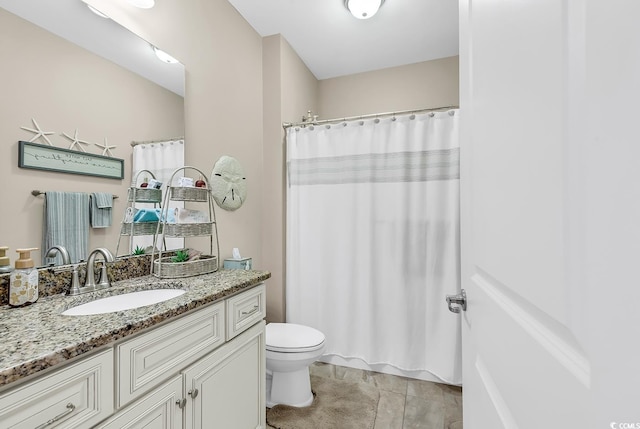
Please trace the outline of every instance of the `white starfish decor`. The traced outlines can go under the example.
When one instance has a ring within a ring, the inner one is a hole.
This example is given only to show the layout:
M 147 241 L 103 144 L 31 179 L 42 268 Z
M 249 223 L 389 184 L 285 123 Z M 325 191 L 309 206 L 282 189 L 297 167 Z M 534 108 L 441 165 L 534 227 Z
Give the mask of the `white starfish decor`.
M 85 141 L 78 139 L 78 130 L 76 129 L 74 133 L 74 136 L 72 137 L 67 134 L 63 132 L 62 135 L 71 141 L 72 141 L 72 143 L 69 147 L 69 149 L 74 149 L 75 146 L 79 146 L 78 147 L 82 152 L 86 152 L 86 151 L 82 145 L 88 145 L 89 143 Z
M 52 132 L 46 131 L 42 131 L 34 118 L 32 118 L 32 121 L 34 125 L 35 129 L 30 128 L 26 127 L 21 127 L 21 129 L 35 133 L 35 134 L 29 142 L 34 142 L 38 139 L 40 138 L 44 138 L 49 145 L 53 146 L 52 142 L 48 139 L 47 135 L 51 135 L 55 133 L 56 132 L 50 131 Z
M 116 148 L 116 146 L 109 146 L 107 140 L 106 136 L 104 139 L 104 145 L 97 143 L 93 143 L 97 146 L 103 148 L 102 156 L 109 156 L 113 157 L 111 150 Z

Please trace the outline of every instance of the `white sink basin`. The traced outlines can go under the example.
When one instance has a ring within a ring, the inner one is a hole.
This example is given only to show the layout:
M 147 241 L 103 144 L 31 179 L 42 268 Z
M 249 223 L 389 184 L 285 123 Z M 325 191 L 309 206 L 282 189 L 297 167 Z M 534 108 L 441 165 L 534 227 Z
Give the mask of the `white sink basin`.
M 101 314 L 137 308 L 162 302 L 184 294 L 185 290 L 175 289 L 155 289 L 153 290 L 148 290 L 128 293 L 107 297 L 76 306 L 68 309 L 62 313 L 63 315 L 76 316 Z

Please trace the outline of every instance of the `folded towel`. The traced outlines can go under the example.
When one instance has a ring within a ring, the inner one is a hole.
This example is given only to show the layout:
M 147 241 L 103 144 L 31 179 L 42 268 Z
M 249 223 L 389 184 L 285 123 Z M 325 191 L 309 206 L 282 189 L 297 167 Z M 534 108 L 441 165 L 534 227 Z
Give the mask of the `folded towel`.
M 175 223 L 205 223 L 209 221 L 209 214 L 202 211 L 186 209 L 182 208 L 176 208 L 174 212 L 175 214 Z
M 134 215 L 133 222 L 139 223 L 144 222 L 159 222 L 161 214 L 160 209 L 144 209 L 144 208 L 136 211 Z
M 113 195 L 110 193 L 93 193 L 90 197 L 90 220 L 92 228 L 105 228 L 112 225 L 112 217 Z
M 89 224 L 89 195 L 85 193 L 72 193 L 47 191 L 45 195 L 42 256 L 42 260 L 46 263 L 45 252 L 54 245 L 64 246 L 68 251 L 72 263 L 76 263 L 87 258 L 88 248 Z
M 134 223 L 151 222 L 158 222 L 162 217 L 162 209 L 158 208 L 143 208 L 139 209 L 135 209 L 131 212 L 127 212 L 125 216 L 125 222 L 133 216 L 132 219 Z M 169 211 L 167 214 L 167 223 L 175 223 L 175 219 L 173 211 Z
M 113 206 L 113 195 L 109 193 L 93 193 L 92 195 L 98 208 L 112 208 Z

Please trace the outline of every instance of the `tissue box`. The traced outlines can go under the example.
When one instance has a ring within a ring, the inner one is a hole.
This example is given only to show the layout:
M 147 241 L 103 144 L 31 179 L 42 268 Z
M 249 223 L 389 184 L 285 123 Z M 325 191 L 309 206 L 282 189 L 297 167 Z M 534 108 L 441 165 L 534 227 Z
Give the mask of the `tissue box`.
M 225 259 L 223 265 L 225 269 L 233 269 L 250 270 L 252 267 L 252 258 L 244 258 L 240 259 Z

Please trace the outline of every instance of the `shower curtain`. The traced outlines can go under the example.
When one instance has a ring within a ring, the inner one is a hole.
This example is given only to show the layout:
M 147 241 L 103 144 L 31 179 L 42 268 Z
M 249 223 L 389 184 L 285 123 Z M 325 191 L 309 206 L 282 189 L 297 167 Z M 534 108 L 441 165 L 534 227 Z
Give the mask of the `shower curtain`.
M 158 181 L 162 182 L 162 195 L 164 199 L 170 177 L 176 169 L 184 166 L 184 140 L 166 140 L 168 141 L 139 144 L 133 147 L 132 180 L 135 178 L 137 173 L 142 170 L 148 170 L 152 172 Z M 136 236 L 132 238 L 132 245 L 134 249 L 136 246 L 145 247 L 152 246 L 154 240 L 153 236 Z M 166 250 L 184 248 L 184 238 L 166 238 Z M 184 203 L 180 202 L 170 201 L 170 207 L 184 207 Z M 153 207 L 153 204 L 138 204 L 138 207 Z M 162 244 L 162 240 L 158 239 L 158 246 Z M 178 186 L 177 182 L 173 185 Z
M 455 384 L 461 384 L 460 332 L 459 317 L 448 311 L 444 296 L 460 291 L 458 110 L 445 111 L 287 129 L 287 206 L 286 321 L 318 328 L 326 337 L 325 361 L 332 362 L 335 356 L 347 365 Z

